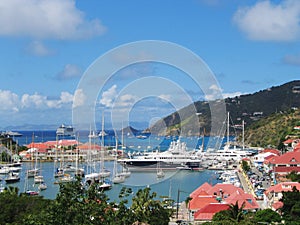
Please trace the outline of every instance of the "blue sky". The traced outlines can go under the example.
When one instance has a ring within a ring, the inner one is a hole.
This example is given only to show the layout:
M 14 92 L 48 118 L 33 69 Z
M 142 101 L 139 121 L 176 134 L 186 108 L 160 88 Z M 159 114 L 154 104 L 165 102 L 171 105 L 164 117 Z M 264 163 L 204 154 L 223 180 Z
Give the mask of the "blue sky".
M 0 78 L 0 128 L 13 125 L 34 124 L 49 124 L 72 123 L 72 100 L 76 93 L 78 84 L 84 73 L 97 58 L 114 48 L 132 42 L 146 40 L 159 40 L 175 43 L 188 49 L 201 57 L 215 75 L 224 97 L 254 92 L 299 78 L 300 66 L 300 50 L 299 46 L 300 34 L 300 1 L 296 0 L 275 1 L 233 0 L 199 0 L 133 1 L 65 0 L 1 0 L 0 5 Z M 108 112 L 112 106 L 116 97 L 125 86 L 142 77 L 151 76 L 161 76 L 178 84 L 194 101 L 208 98 L 187 75 L 175 68 L 157 63 L 135 64 L 119 71 L 99 91 L 99 98 L 96 105 L 103 108 Z M 161 96 L 139 99 L 132 93 L 119 96 L 119 104 L 123 106 L 132 101 L 138 102 L 132 110 L 130 120 L 144 122 L 152 121 L 175 110 L 170 94 L 161 92 Z M 181 98 L 173 93 L 177 100 Z M 117 118 L 121 121 L 127 118 Z

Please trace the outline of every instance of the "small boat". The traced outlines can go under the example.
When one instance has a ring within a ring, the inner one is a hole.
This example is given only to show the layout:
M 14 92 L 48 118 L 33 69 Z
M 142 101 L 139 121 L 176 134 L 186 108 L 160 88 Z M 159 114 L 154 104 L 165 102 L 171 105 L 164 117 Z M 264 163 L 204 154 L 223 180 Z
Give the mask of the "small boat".
M 163 178 L 165 175 L 163 171 L 160 167 L 160 162 L 158 162 L 157 167 L 157 178 Z
M 6 166 L 5 166 L 1 168 L 0 169 L 0 174 L 8 174 L 10 172 L 10 168 Z
M 117 174 L 113 177 L 112 182 L 116 184 L 121 183 L 123 183 L 125 180 L 125 176 L 120 174 Z
M 99 185 L 98 189 L 99 191 L 103 191 L 110 190 L 112 188 L 112 184 L 110 182 L 103 180 Z
M 131 173 L 128 168 L 124 168 L 124 166 L 122 170 L 119 174 L 125 176 L 125 178 L 126 178 L 130 177 Z
M 44 177 L 42 175 L 38 175 L 34 177 L 34 183 L 43 183 L 44 181 Z
M 30 196 L 40 195 L 39 194 L 39 192 L 31 190 L 27 190 L 26 192 L 25 190 L 25 194 L 29 195 Z
M 20 181 L 20 177 L 18 173 L 9 173 L 7 177 L 5 178 L 5 182 L 8 183 L 13 183 L 18 182 Z
M 34 168 L 34 169 L 27 170 L 26 173 L 27 177 L 29 178 L 30 177 L 34 177 L 39 174 L 39 169 L 38 168 Z
M 46 183 L 42 182 L 44 183 L 40 183 L 38 187 L 38 189 L 42 191 L 42 190 L 46 190 L 47 188 L 47 187 Z
M 161 170 L 157 172 L 157 178 L 163 178 L 165 175 L 163 171 Z
M 64 174 L 64 176 L 59 178 L 58 180 L 53 183 L 55 184 L 64 183 L 74 181 L 74 178 L 68 174 Z

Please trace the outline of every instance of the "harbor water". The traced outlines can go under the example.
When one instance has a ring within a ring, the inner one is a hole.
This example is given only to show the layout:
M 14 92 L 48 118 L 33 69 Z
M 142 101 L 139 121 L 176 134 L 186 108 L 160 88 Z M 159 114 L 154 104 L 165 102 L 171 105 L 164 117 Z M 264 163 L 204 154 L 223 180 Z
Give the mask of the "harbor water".
M 149 186 L 153 192 L 156 192 L 158 197 L 161 196 L 168 196 L 176 201 L 178 193 L 180 190 L 179 200 L 184 201 L 190 193 L 202 184 L 207 182 L 213 185 L 219 182 L 214 170 L 195 171 L 185 170 L 179 170 L 177 171 L 165 171 L 165 177 L 158 179 L 156 176 L 156 172 L 132 172 L 129 178 L 127 178 L 125 182 L 121 184 L 113 184 L 112 188 L 106 192 L 111 201 L 118 201 L 118 197 L 121 189 L 124 186 L 133 190 L 135 194 L 139 189 L 144 188 Z M 44 176 L 44 180 L 48 187 L 46 190 L 40 191 L 40 195 L 48 199 L 55 199 L 59 189 L 59 184 L 55 184 L 54 172 L 55 168 L 53 162 L 44 162 L 39 164 L 40 166 L 40 174 Z M 38 191 L 38 184 L 34 184 L 33 178 L 29 178 L 25 181 L 25 171 L 33 166 L 31 162 L 23 162 L 21 171 L 20 172 L 20 181 L 12 184 L 5 184 L 4 180 L 0 181 L 2 186 L 13 186 L 19 188 L 19 192 L 23 192 L 27 190 L 33 190 Z M 111 161 L 105 163 L 105 168 L 113 172 L 113 162 Z M 80 165 L 83 167 L 86 165 Z
M 157 193 L 157 196 L 170 196 L 175 202 L 179 196 L 179 201 L 184 201 L 190 193 L 204 183 L 207 182 L 213 185 L 219 182 L 214 170 L 193 171 L 187 170 L 176 170 L 172 171 L 164 171 L 165 175 L 164 178 L 157 179 L 156 171 L 150 172 L 132 172 L 130 177 L 122 184 L 113 184 L 112 189 L 106 192 L 111 201 L 118 201 L 119 192 L 124 186 L 132 189 L 135 194 L 140 189 L 149 186 L 151 190 Z M 166 150 L 169 146 L 170 142 L 179 137 L 167 137 L 151 136 L 145 139 L 139 139 L 135 137 L 124 135 L 122 139 L 124 143 L 118 143 L 126 147 L 126 151 L 131 153 L 143 151 L 151 151 L 155 149 L 162 151 Z M 46 190 L 40 192 L 41 195 L 49 199 L 54 199 L 59 191 L 59 185 L 55 183 L 54 172 L 56 168 L 53 162 L 43 162 L 38 165 L 48 187 Z M 33 141 L 36 143 L 56 140 L 56 136 L 55 131 L 19 131 L 23 136 L 14 138 L 18 143 L 20 145 L 25 145 L 30 143 Z M 25 181 L 25 171 L 33 168 L 33 162 L 23 162 L 22 169 L 20 172 L 21 181 L 9 185 L 18 187 L 20 192 L 23 192 L 27 190 L 38 190 L 37 188 L 38 184 L 34 184 L 32 177 Z M 186 143 L 188 148 L 191 150 L 199 149 L 204 139 L 204 146 L 207 147 L 209 137 L 181 137 L 181 141 Z M 114 133 L 104 131 L 109 134 L 105 136 L 104 146 L 115 146 L 115 138 Z M 79 142 L 85 143 L 89 141 L 88 132 L 80 134 Z M 113 167 L 113 161 L 105 161 L 105 168 L 111 171 L 112 175 Z M 95 140 L 96 143 L 101 144 L 101 136 Z M 86 168 L 86 164 L 83 164 L 78 166 L 81 167 Z M 1 185 L 6 186 L 5 181 L 1 181 Z M 117 140 L 122 140 L 119 136 Z

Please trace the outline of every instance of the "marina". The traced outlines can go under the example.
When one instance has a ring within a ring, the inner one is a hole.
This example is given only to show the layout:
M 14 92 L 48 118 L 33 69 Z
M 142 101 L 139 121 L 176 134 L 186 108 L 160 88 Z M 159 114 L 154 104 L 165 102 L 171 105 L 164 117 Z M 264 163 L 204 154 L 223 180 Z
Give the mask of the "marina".
M 158 196 L 169 196 L 174 199 L 176 199 L 177 190 L 180 189 L 188 193 L 200 185 L 205 182 L 209 182 L 213 185 L 221 181 L 217 179 L 216 172 L 212 170 L 198 171 L 176 170 L 178 171 L 166 171 L 164 178 L 157 178 L 156 171 L 150 172 L 132 172 L 128 178 L 123 183 L 117 184 L 112 184 L 113 186 L 110 190 L 106 192 L 111 200 L 118 200 L 118 195 L 122 187 L 131 187 L 135 193 L 139 189 L 149 186 L 151 187 L 152 191 L 157 192 Z M 8 185 L 18 187 L 20 193 L 28 191 L 27 187 L 30 187 L 30 191 L 35 191 L 45 198 L 54 199 L 59 190 L 59 186 L 57 182 L 57 178 L 53 177 L 54 171 L 54 162 L 43 162 L 41 172 L 43 175 L 45 184 L 47 184 L 47 189 L 40 191 L 38 188 L 39 183 L 34 183 L 34 178 L 30 178 L 26 179 L 26 172 L 31 166 L 31 162 L 24 162 L 22 165 L 22 169 L 20 172 L 20 181 Z M 113 161 L 105 162 L 105 168 L 113 172 L 114 163 Z M 188 194 L 182 194 L 180 201 L 184 201 Z M 1 187 L 8 186 L 3 179 L 1 182 Z M 85 167 L 85 165 L 81 163 L 80 167 Z M 70 173 L 70 177 L 75 174 Z M 1 178 L 5 176 L 0 175 Z

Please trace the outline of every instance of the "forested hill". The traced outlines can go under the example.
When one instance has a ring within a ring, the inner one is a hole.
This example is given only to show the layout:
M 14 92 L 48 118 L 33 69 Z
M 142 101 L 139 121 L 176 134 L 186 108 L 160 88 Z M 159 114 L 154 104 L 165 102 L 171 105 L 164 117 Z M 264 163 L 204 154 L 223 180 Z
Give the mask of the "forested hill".
M 226 110 L 229 111 L 232 122 L 236 127 L 241 124 L 243 119 L 245 121 L 246 127 L 251 125 L 253 122 L 277 112 L 285 112 L 296 108 L 300 108 L 300 80 L 292 81 L 279 86 L 275 86 L 252 94 L 243 95 L 232 98 L 225 98 Z M 182 125 L 186 126 L 185 128 L 189 129 L 189 123 L 195 115 L 190 114 L 194 112 L 192 109 L 195 105 L 200 126 L 197 130 L 193 129 L 194 124 L 190 125 L 189 135 L 200 135 L 205 128 L 207 134 L 209 134 L 211 121 L 209 104 L 218 104 L 218 100 L 210 102 L 204 101 L 199 101 L 182 109 L 177 112 L 175 112 L 159 121 L 151 127 L 151 132 L 161 134 L 166 134 L 173 135 L 178 134 Z M 219 120 L 218 123 L 222 126 L 223 121 Z M 181 118 L 178 116 L 180 111 Z M 162 128 L 166 127 L 166 131 Z
M 300 138 L 300 130 L 296 128 L 300 125 L 300 109 L 297 110 L 292 110 L 285 112 L 274 113 L 267 117 L 261 119 L 255 122 L 248 126 L 245 132 L 245 143 L 250 146 L 270 147 L 274 147 L 282 150 L 283 141 L 289 138 L 294 139 Z

